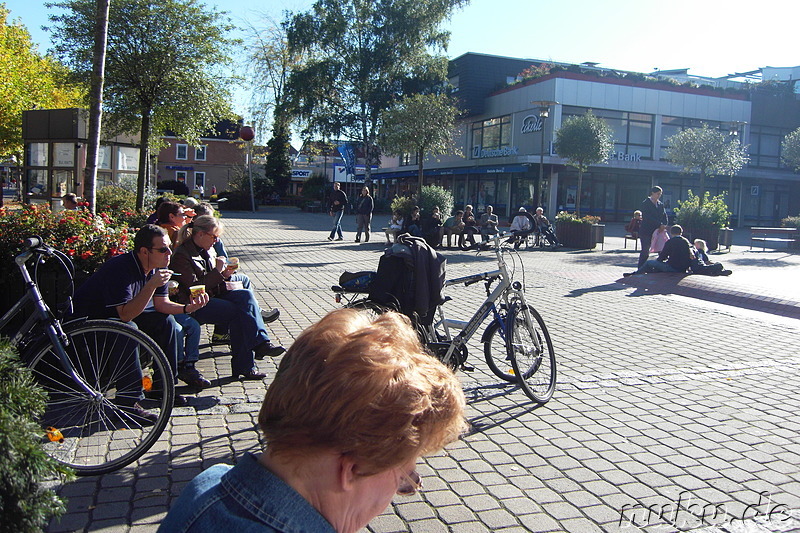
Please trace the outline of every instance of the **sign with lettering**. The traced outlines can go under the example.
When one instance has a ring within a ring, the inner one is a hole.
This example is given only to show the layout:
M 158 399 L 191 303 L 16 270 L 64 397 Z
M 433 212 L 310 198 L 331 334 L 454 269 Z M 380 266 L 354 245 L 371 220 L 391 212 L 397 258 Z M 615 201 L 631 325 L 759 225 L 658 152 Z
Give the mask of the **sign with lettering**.
M 621 161 L 636 162 L 641 162 L 641 158 L 640 154 L 627 154 L 623 152 L 612 152 L 608 160 L 609 162 L 615 160 Z
M 544 125 L 544 120 L 537 115 L 527 115 L 522 122 L 521 133 L 525 134 L 542 130 Z
M 472 154 L 472 158 L 485 158 L 502 157 L 519 155 L 519 150 L 517 146 L 509 147 L 505 147 L 497 149 L 484 149 L 479 145 L 473 146 Z
M 292 172 L 291 177 L 294 178 L 298 178 L 305 179 L 310 178 L 312 174 L 312 170 L 305 170 L 293 169 Z

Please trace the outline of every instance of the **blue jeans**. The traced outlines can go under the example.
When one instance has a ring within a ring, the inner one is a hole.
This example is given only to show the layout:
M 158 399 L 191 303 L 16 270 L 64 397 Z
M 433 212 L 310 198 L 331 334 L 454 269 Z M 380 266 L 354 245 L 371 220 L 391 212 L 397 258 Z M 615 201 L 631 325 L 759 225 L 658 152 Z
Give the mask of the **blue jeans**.
M 666 262 L 660 261 L 656 259 L 647 260 L 643 266 L 637 270 L 637 273 L 645 273 L 649 271 L 660 272 L 680 272 L 674 268 Z
M 343 217 L 344 210 L 334 211 L 333 218 L 333 227 L 330 234 L 330 238 L 333 239 L 337 234 L 339 238 L 343 238 L 341 226 L 341 221 Z
M 211 298 L 208 304 L 194 313 L 194 318 L 201 324 L 213 324 L 228 327 L 231 336 L 232 372 L 234 376 L 250 373 L 255 370 L 254 355 L 253 349 L 264 342 L 270 341 L 260 312 L 260 308 L 252 291 L 244 289 L 227 292 L 219 296 Z
M 199 347 L 201 332 L 199 323 L 191 316 L 187 314 L 172 315 L 183 330 L 183 334 L 179 339 L 178 365 L 188 365 L 193 366 L 199 359 Z

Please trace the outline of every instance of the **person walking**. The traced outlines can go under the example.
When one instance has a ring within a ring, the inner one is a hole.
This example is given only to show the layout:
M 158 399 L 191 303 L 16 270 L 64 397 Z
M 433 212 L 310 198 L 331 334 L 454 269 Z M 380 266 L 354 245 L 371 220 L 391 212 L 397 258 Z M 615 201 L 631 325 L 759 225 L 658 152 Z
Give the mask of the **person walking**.
M 371 228 L 370 228 L 373 209 L 374 209 L 374 202 L 368 187 L 364 186 L 359 197 L 358 197 L 356 210 L 357 224 L 357 232 L 355 242 L 360 242 L 362 230 L 363 229 L 365 236 L 364 242 L 369 242 Z
M 662 187 L 654 186 L 651 190 L 649 197 L 643 201 L 640 209 L 642 213 L 642 220 L 639 232 L 639 236 L 641 243 L 641 250 L 638 262 L 637 268 L 642 268 L 649 258 L 652 236 L 655 230 L 660 228 L 666 229 L 668 222 L 665 205 L 659 200 L 663 193 Z
M 340 188 L 340 182 L 334 182 L 332 192 L 329 201 L 329 213 L 333 218 L 333 227 L 327 241 L 333 241 L 335 237 L 337 241 L 343 241 L 343 236 L 341 228 L 341 221 L 344 214 L 344 209 L 348 202 L 347 195 Z

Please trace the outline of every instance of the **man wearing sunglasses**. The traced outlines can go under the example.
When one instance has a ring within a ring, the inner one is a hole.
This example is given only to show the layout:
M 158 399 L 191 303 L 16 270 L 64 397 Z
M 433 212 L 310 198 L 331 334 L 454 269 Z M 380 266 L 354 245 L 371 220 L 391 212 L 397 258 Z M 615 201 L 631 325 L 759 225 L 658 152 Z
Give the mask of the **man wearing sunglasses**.
M 177 362 L 183 349 L 181 328 L 172 315 L 191 313 L 205 306 L 208 302 L 208 295 L 199 296 L 186 305 L 176 303 L 169 300 L 166 286 L 173 273 L 167 268 L 172 254 L 169 238 L 164 229 L 158 226 L 147 224 L 136 233 L 133 244 L 133 251 L 111 258 L 78 289 L 75 294 L 73 316 L 104 319 L 116 319 L 133 324 L 152 338 L 161 347 L 170 363 L 174 376 L 177 371 Z M 137 402 L 143 398 L 141 388 L 141 368 L 138 369 L 138 391 L 136 391 L 136 369 L 132 367 L 130 382 L 131 412 L 146 420 L 155 421 L 156 415 L 141 408 Z M 175 406 L 185 406 L 187 401 L 183 396 L 175 395 Z

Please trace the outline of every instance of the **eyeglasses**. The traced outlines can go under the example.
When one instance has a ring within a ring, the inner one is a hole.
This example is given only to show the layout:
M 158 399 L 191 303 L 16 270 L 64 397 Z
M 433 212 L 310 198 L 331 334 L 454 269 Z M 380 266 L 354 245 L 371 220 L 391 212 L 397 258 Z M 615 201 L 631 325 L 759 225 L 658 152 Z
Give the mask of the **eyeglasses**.
M 156 248 L 151 247 L 150 250 L 155 251 L 160 253 L 165 254 L 170 251 L 170 248 L 168 247 Z
M 414 494 L 423 487 L 423 483 L 419 474 L 414 469 L 410 473 L 401 475 L 401 481 L 397 489 L 396 494 L 402 496 L 410 496 Z

